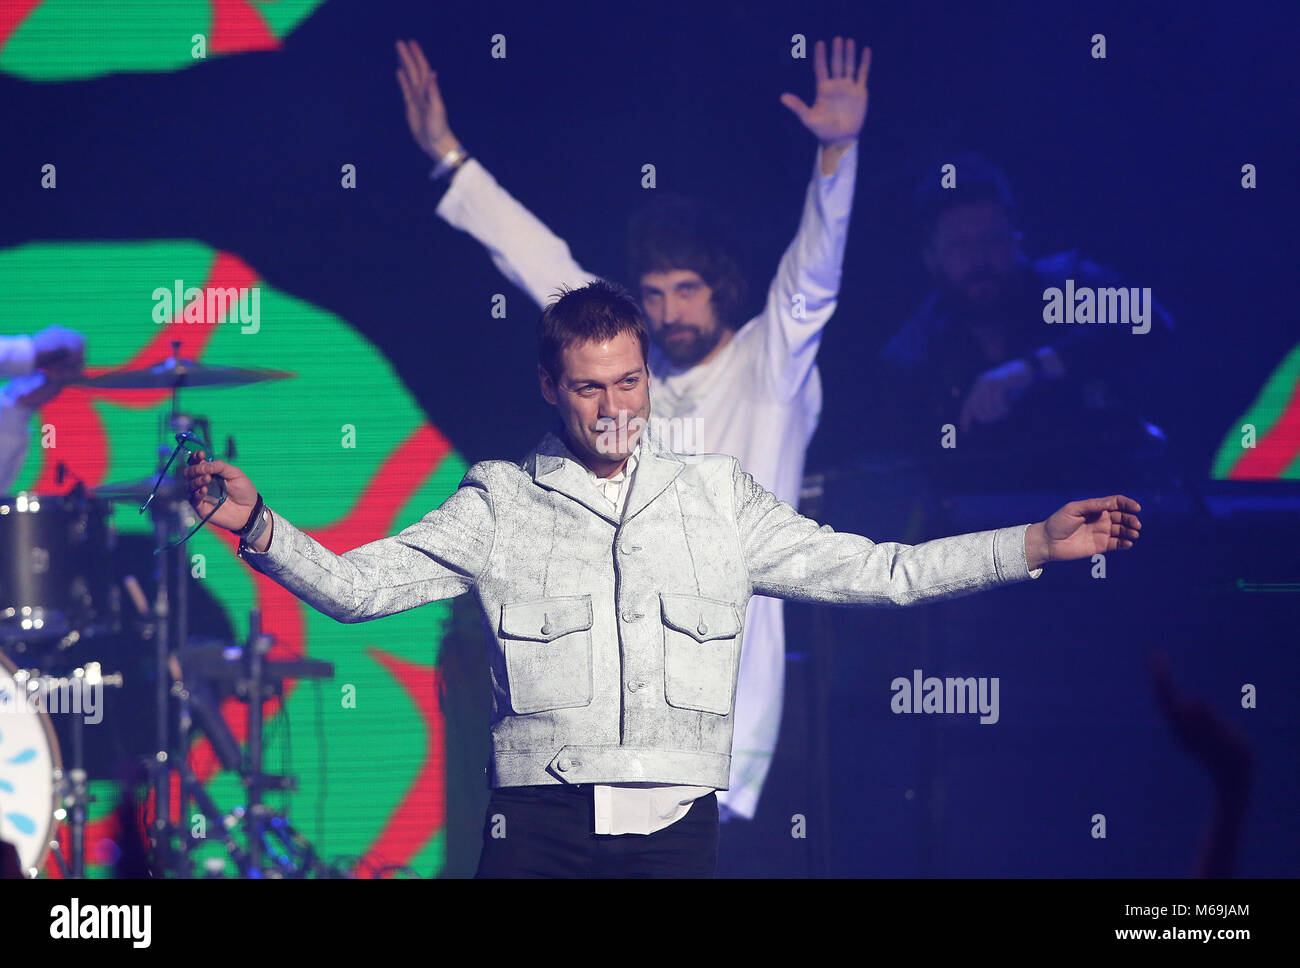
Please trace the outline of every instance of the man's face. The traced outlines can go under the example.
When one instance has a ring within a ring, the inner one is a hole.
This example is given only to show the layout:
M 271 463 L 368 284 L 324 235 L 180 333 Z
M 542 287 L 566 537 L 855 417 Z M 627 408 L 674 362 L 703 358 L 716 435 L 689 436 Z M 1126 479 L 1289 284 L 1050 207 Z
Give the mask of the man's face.
M 643 274 L 640 283 L 641 302 L 652 340 L 673 364 L 681 368 L 696 365 L 717 346 L 723 334 L 723 328 L 715 312 L 712 301 L 712 290 L 695 271 L 681 269 Z
M 613 474 L 635 447 L 650 416 L 649 374 L 642 358 L 640 341 L 630 332 L 622 332 L 610 341 L 577 343 L 565 348 L 561 356 L 562 372 L 557 382 L 543 365 L 538 367 L 543 397 L 555 406 L 566 431 L 570 448 L 594 472 L 602 476 Z
M 942 214 L 923 253 L 926 266 L 950 295 L 974 307 L 984 306 L 998 302 L 1006 297 L 1017 265 L 1019 236 L 1003 208 L 995 201 L 956 205 Z

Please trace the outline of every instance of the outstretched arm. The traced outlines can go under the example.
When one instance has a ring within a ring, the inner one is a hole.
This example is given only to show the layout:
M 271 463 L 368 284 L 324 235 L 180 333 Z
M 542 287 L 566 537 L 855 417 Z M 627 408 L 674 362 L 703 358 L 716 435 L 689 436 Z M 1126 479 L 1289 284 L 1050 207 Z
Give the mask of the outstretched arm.
M 341 622 L 354 623 L 387 616 L 434 601 L 451 598 L 468 591 L 486 564 L 494 534 L 494 520 L 485 477 L 477 467 L 471 468 L 459 488 L 442 505 L 396 535 L 368 543 L 339 556 L 275 513 L 271 526 L 252 547 L 240 548 L 245 561 L 318 610 Z M 229 497 L 212 518 L 212 523 L 236 532 L 244 526 L 257 503 L 258 491 L 240 470 L 224 461 L 203 461 L 201 452 L 193 456 L 185 472 L 189 482 L 190 503 L 200 515 L 206 515 L 215 505 L 206 492 L 213 476 L 223 477 Z
M 0 391 L 0 494 L 9 493 L 27 456 L 30 442 L 29 424 L 31 415 L 58 396 L 67 383 L 81 372 L 79 358 L 71 362 L 51 364 L 47 370 L 39 370 L 12 380 Z
M 766 385 L 779 398 L 788 398 L 800 389 L 814 364 L 822 330 L 836 307 L 856 176 L 857 139 L 866 117 L 868 97 L 867 80 L 871 59 L 871 49 L 863 48 L 860 65 L 856 63 L 854 40 L 835 37 L 829 67 L 825 41 L 817 41 L 814 52 L 815 100 L 811 107 L 789 92 L 779 98 L 819 141 L 818 155 L 796 236 L 784 254 L 770 288 L 759 323 L 764 341 L 763 366 Z
M 579 287 L 597 278 L 575 262 L 566 243 L 499 185 L 481 164 L 471 158 L 463 162 L 451 177 L 451 183 L 435 211 L 452 226 L 466 232 L 483 244 L 500 272 L 527 293 L 540 308 L 552 300 L 559 285 Z M 438 86 L 436 72 L 431 70 L 417 42 L 396 42 L 400 65 L 396 74 L 404 96 L 408 124 L 418 145 L 437 162 L 463 147 L 450 129 L 446 109 Z
M 1039 577 L 1045 562 L 1083 558 L 1099 552 L 1132 547 L 1138 535 L 1137 502 L 1120 495 L 1069 503 L 1043 522 L 941 538 L 914 545 L 891 542 L 876 543 L 864 536 L 839 532 L 803 516 L 760 486 L 733 461 L 734 498 L 738 533 L 754 593 L 788 599 L 842 604 L 907 606 L 921 601 L 959 597 L 997 586 Z

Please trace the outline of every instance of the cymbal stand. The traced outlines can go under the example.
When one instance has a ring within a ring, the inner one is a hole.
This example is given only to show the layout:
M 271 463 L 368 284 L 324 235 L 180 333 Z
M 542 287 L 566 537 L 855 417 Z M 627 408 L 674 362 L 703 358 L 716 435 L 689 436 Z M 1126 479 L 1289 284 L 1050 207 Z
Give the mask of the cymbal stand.
M 178 489 L 173 493 L 160 495 L 150 506 L 154 524 L 155 546 L 160 552 L 155 570 L 156 590 L 154 613 L 157 624 L 155 643 L 155 752 L 149 767 L 154 798 L 154 817 L 150 834 L 154 850 L 155 873 L 185 876 L 188 872 L 188 837 L 181 837 L 173 852 L 174 831 L 170 818 L 172 769 L 182 770 L 184 764 L 174 764 L 169 697 L 171 693 L 168 660 L 173 648 L 181 648 L 188 639 L 188 559 L 184 545 L 169 547 L 175 534 L 185 534 L 191 510 Z M 208 439 L 209 422 L 206 418 L 182 414 L 178 408 L 179 385 L 172 385 L 169 412 L 161 420 L 172 433 L 202 428 L 203 438 Z M 159 470 L 172 449 L 167 444 L 159 447 Z M 175 470 L 177 477 L 183 474 L 183 465 Z
M 152 867 L 156 876 L 165 876 L 171 867 L 170 846 L 170 792 L 168 679 L 166 673 L 171 640 L 171 606 L 168 590 L 167 552 L 163 551 L 155 567 L 156 590 L 153 611 L 156 622 L 155 649 L 155 752 L 149 766 L 150 780 L 154 796 L 154 813 L 149 834 L 153 852 Z M 165 548 L 171 539 L 171 501 L 157 502 L 152 513 L 156 548 Z
M 226 814 L 221 811 L 189 768 L 183 744 L 175 757 L 182 775 L 182 805 L 192 797 L 209 823 L 218 826 L 227 851 L 244 877 L 303 876 L 309 873 L 339 876 L 320 861 L 309 841 L 296 831 L 278 811 L 261 802 L 265 790 L 292 791 L 298 787 L 293 777 L 263 774 L 264 724 L 263 704 L 283 686 L 278 676 L 266 674 L 264 663 L 274 638 L 262 631 L 259 610 L 252 609 L 249 618 L 249 636 L 239 653 L 240 674 L 235 681 L 235 694 L 249 705 L 247 753 L 242 752 L 226 725 L 203 672 L 185 671 L 183 662 L 174 662 L 170 668 L 176 684 L 172 689 L 181 701 L 180 738 L 184 745 L 196 724 L 205 733 L 223 767 L 237 773 L 246 792 L 247 802 Z M 229 833 L 238 822 L 246 834 L 247 849 L 242 851 Z
M 208 829 L 213 830 L 240 871 L 247 874 L 254 869 L 247 853 L 241 848 L 231 833 L 225 814 L 211 797 L 189 764 L 188 755 L 189 738 L 193 727 L 192 711 L 195 699 L 199 701 L 202 710 L 202 695 L 195 692 L 198 686 L 187 684 L 181 664 L 173 659 L 169 664 L 169 671 L 173 678 L 172 693 L 178 699 L 178 747 L 176 761 L 180 785 L 181 817 L 180 839 L 183 846 L 178 853 L 185 858 L 185 865 L 176 872 L 185 877 L 191 876 L 192 868 L 188 861 L 190 843 L 196 836 L 185 818 L 186 805 L 192 800 L 205 820 Z M 224 767 L 239 771 L 241 767 L 236 750 L 233 758 L 226 752 L 234 741 L 226 730 L 225 735 L 226 743 L 212 742 Z M 220 729 L 226 729 L 217 710 L 215 714 Z M 207 829 L 201 839 L 206 839 Z

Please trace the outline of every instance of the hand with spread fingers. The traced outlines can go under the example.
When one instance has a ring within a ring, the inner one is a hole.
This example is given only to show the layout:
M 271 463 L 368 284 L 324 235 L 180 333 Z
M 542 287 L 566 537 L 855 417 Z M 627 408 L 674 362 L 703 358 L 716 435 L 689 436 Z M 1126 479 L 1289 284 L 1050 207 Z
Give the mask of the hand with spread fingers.
M 779 99 L 825 147 L 844 147 L 858 137 L 866 118 L 868 101 L 867 81 L 871 62 L 871 49 L 864 46 L 858 63 L 854 39 L 833 37 L 829 67 L 827 61 L 827 46 L 824 40 L 817 41 L 814 48 L 815 99 L 811 107 L 794 94 L 786 92 Z

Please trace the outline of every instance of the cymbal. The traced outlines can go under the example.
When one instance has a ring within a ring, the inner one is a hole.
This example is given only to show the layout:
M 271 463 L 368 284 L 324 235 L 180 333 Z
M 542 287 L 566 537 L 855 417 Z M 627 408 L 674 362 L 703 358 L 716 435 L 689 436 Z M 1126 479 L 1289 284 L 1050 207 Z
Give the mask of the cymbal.
M 147 368 L 114 370 L 91 377 L 82 377 L 71 381 L 70 385 L 120 389 L 138 389 L 235 385 L 244 385 L 265 381 L 291 378 L 297 374 L 286 371 L 258 368 L 247 368 L 200 363 L 186 358 L 173 357 Z

